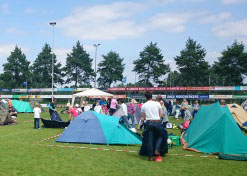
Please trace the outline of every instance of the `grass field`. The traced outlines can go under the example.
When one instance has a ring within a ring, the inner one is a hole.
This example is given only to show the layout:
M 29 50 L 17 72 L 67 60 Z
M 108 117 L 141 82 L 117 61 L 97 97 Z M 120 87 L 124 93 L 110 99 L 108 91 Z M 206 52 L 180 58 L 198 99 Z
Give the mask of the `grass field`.
M 24 113 L 19 115 L 17 125 L 5 126 L 0 127 L 0 175 L 5 175 L 9 176 L 16 175 L 87 175 L 137 175 L 170 175 L 174 176 L 179 175 L 220 175 L 224 176 L 241 175 L 245 175 L 247 164 L 246 162 L 221 160 L 214 158 L 204 158 L 189 156 L 176 156 L 170 155 L 163 158 L 163 162 L 159 163 L 152 162 L 148 162 L 146 157 L 142 157 L 137 154 L 140 146 L 117 146 L 95 145 L 78 144 L 56 143 L 54 138 L 47 140 L 43 140 L 63 132 L 63 129 L 50 129 L 42 128 L 39 130 L 33 129 L 33 114 Z M 183 154 L 199 156 L 206 154 L 195 153 L 183 150 L 181 146 L 177 147 L 175 146 L 169 150 L 169 154 Z M 109 149 L 135 151 L 137 152 L 121 152 L 108 150 Z M 178 130 L 169 130 L 169 133 L 180 134 Z M 45 118 L 49 117 L 48 113 L 43 113 L 41 117 Z M 105 150 L 94 150 L 88 148 L 104 148 Z M 60 116 L 65 120 L 68 118 L 66 114 Z

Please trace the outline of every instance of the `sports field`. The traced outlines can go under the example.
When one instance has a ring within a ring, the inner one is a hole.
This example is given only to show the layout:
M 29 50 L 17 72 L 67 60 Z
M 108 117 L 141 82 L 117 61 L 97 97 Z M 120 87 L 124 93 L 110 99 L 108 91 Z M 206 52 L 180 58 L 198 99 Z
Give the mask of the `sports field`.
M 56 143 L 55 136 L 62 133 L 64 129 L 50 129 L 42 128 L 38 130 L 33 129 L 33 113 L 24 113 L 18 115 L 18 124 L 9 126 L 0 126 L 0 158 L 1 164 L 0 171 L 0 175 L 6 175 L 10 176 L 15 175 L 99 175 L 148 175 L 170 175 L 174 176 L 179 175 L 223 175 L 221 176 L 245 175 L 247 163 L 239 161 L 230 161 L 217 159 L 215 155 L 209 155 L 191 152 L 183 150 L 181 146 L 177 147 L 175 146 L 169 150 L 169 154 L 165 157 L 161 163 L 149 162 L 146 157 L 139 156 L 137 152 L 141 146 L 116 146 L 96 145 L 78 144 Z M 167 130 L 171 133 L 179 135 L 179 130 Z M 44 119 L 49 116 L 47 112 L 41 114 Z M 60 116 L 65 120 L 69 119 L 67 114 Z M 175 121 L 170 118 L 172 122 L 177 123 L 181 121 Z M 213 158 L 203 157 L 205 156 L 210 156 Z

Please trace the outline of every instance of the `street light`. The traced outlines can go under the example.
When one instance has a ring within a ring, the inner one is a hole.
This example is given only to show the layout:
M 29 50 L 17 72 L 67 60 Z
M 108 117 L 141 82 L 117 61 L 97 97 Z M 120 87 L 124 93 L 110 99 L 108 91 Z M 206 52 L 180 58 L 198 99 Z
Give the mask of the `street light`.
M 54 27 L 56 24 L 56 22 L 51 22 L 49 23 L 52 27 L 52 52 L 53 50 L 52 55 L 52 100 L 53 102 L 54 90 L 54 84 L 53 86 L 54 82 L 54 56 L 53 58 L 54 52 Z
M 96 82 L 97 74 L 97 70 L 96 65 L 97 67 L 96 63 L 97 55 L 97 49 L 99 45 L 100 47 L 100 44 L 93 44 L 93 45 L 95 48 L 95 77 L 94 88 L 96 88 Z

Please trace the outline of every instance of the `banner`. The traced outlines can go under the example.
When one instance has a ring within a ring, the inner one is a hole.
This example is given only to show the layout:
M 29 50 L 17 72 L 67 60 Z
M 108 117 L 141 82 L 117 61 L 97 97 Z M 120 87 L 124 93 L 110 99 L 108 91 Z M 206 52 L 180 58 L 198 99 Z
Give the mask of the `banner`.
M 210 95 L 209 98 L 212 99 L 232 99 L 233 97 L 233 95 Z
M 126 95 L 113 95 L 113 98 L 118 99 L 120 98 L 125 99 L 126 97 Z
M 247 95 L 233 95 L 232 98 L 235 99 L 247 99 Z
M 72 88 L 57 88 L 57 92 L 71 92 L 75 89 Z
M 203 94 L 201 95 L 166 95 L 166 98 L 169 99 L 184 99 L 182 98 L 189 99 L 209 99 L 209 95 Z

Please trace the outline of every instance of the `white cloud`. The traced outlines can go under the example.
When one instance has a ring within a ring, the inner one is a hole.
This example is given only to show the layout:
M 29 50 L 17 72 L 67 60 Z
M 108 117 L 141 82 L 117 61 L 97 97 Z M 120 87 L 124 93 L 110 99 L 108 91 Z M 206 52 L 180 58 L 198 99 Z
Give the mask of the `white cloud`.
M 7 29 L 6 32 L 10 34 L 19 35 L 23 35 L 27 34 L 25 31 L 18 29 L 14 27 L 11 27 Z
M 201 23 L 210 24 L 221 23 L 219 22 L 225 21 L 231 19 L 232 19 L 232 14 L 228 12 L 222 12 L 216 15 L 212 15 L 205 17 L 200 20 Z
M 161 4 L 159 3 L 165 4 L 178 2 L 176 3 L 198 3 L 206 1 L 204 0 L 149 0 L 146 2 L 153 3 L 158 3 Z
M 236 4 L 243 3 L 247 3 L 247 0 L 222 0 L 220 1 L 224 4 Z
M 65 48 L 55 48 L 55 52 L 57 61 L 59 62 L 64 66 L 66 64 L 66 60 L 67 54 L 71 52 L 71 49 Z
M 192 13 L 186 12 L 188 13 L 161 13 L 157 14 L 151 18 L 150 23 L 151 23 L 150 26 L 154 28 L 159 28 L 167 32 L 182 32 L 185 30 L 185 26 L 187 22 L 195 17 L 201 15 L 198 13 Z
M 247 36 L 247 19 L 242 19 L 244 20 L 228 22 L 220 24 L 217 25 L 212 28 L 212 32 L 217 36 L 222 37 L 232 37 Z
M 0 7 L 0 12 L 4 14 L 6 14 L 10 11 L 9 10 L 8 8 L 9 8 L 8 4 L 1 4 Z
M 0 72 L 1 72 L 3 68 L 2 65 L 2 64 L 6 63 L 8 55 L 9 57 L 11 53 L 11 52 L 15 50 L 14 49 L 16 45 L 17 44 L 0 44 L 0 61 L 1 59 Z M 27 56 L 26 54 L 29 53 L 30 49 L 25 47 L 21 47 L 22 52 Z M 19 45 L 16 46 L 20 47 Z
M 165 64 L 169 64 L 171 71 L 173 71 L 177 70 L 177 68 L 176 61 L 172 59 L 173 60 L 169 59 L 171 60 L 167 60 L 166 59 Z
M 205 57 L 205 60 L 208 62 L 210 62 L 208 63 L 212 65 L 214 62 L 215 61 L 219 60 L 217 58 L 221 56 L 221 53 L 216 51 L 208 51 Z
M 66 34 L 70 36 L 85 40 L 85 39 L 100 40 L 113 40 L 121 38 L 134 38 L 140 36 L 146 30 L 132 19 L 130 19 L 134 14 L 142 8 L 144 8 L 144 6 L 140 4 L 132 2 L 117 2 L 112 4 L 104 5 L 97 5 L 89 7 L 82 7 L 75 9 L 71 15 L 60 20 L 58 20 L 57 26 L 63 29 Z

